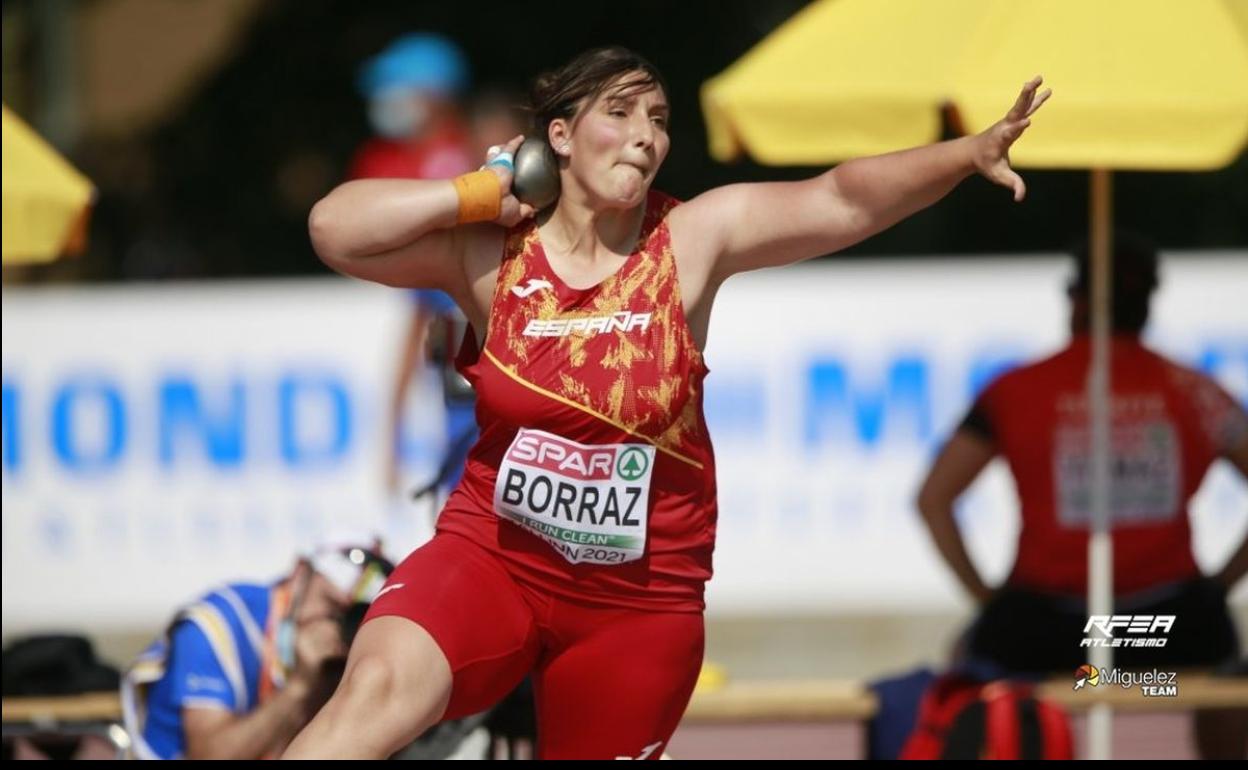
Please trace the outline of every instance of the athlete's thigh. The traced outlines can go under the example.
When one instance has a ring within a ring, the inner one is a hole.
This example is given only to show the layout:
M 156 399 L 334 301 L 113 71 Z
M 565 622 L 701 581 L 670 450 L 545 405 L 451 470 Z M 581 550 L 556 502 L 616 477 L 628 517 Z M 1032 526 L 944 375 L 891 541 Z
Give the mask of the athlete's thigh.
M 700 671 L 704 647 L 703 620 L 701 614 L 607 611 L 608 619 L 589 634 L 541 661 L 534 682 L 538 719 L 538 755 L 544 759 L 583 758 L 590 759 L 659 758 L 684 713 Z

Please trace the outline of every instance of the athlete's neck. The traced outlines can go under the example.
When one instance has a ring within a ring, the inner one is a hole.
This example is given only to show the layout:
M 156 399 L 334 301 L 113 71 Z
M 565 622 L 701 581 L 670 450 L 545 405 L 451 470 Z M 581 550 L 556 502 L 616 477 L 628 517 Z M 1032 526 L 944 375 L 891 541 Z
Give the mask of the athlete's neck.
M 593 205 L 587 196 L 571 190 L 564 190 L 555 208 L 537 221 L 545 248 L 579 265 L 591 267 L 601 259 L 609 260 L 628 255 L 634 250 L 645 213 L 645 203 L 630 209 L 609 208 Z

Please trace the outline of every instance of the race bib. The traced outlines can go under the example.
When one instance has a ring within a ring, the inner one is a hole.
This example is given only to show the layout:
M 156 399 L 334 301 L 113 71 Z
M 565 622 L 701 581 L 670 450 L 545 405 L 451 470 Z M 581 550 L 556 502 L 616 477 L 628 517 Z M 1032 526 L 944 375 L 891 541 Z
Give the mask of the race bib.
M 505 455 L 495 484 L 494 507 L 498 515 L 529 530 L 555 548 L 571 563 L 618 564 L 637 560 L 644 554 L 648 519 L 649 493 L 655 458 L 654 446 L 639 444 L 584 445 L 543 431 L 520 429 Z

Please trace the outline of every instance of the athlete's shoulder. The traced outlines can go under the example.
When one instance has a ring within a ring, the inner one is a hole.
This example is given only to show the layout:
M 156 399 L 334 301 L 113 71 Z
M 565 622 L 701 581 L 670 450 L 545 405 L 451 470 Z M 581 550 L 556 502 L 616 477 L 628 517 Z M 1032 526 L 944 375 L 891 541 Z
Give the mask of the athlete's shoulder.
M 652 188 L 648 191 L 642 229 L 642 240 L 648 249 L 662 248 L 667 241 L 669 232 L 668 224 L 668 215 L 680 205 L 681 201 L 670 195 Z
M 669 194 L 659 190 L 652 188 L 648 191 L 647 200 L 647 216 L 660 220 L 666 217 L 671 210 L 682 204 L 683 201 Z

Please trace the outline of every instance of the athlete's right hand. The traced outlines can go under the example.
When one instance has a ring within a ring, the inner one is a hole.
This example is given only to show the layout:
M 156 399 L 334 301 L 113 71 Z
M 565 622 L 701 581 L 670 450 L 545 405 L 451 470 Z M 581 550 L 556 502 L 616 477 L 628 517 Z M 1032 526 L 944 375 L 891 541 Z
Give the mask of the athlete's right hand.
M 501 164 L 486 165 L 486 168 L 498 176 L 502 187 L 503 196 L 501 203 L 500 215 L 493 222 L 504 227 L 510 227 L 522 220 L 534 216 L 535 210 L 532 206 L 520 202 L 513 193 L 511 189 L 513 178 L 512 170 Z M 502 146 L 502 151 L 510 153 L 514 161 L 515 153 L 523 142 L 525 136 L 519 135 Z M 487 158 L 487 162 L 491 158 L 498 153 L 491 153 Z
M 306 685 L 315 686 L 321 678 L 326 665 L 330 661 L 345 657 L 347 653 L 347 648 L 342 638 L 339 622 L 332 618 L 320 618 L 299 624 L 296 635 L 295 650 L 296 663 L 293 676 Z

